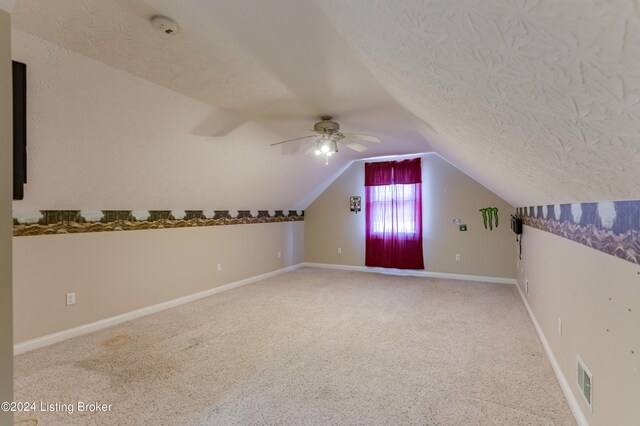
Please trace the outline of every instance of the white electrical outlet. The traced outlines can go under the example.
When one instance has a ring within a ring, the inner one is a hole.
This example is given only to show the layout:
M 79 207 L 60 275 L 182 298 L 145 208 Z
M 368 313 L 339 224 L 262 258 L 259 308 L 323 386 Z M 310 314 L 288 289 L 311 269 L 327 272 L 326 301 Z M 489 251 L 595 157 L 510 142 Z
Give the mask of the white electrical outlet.
M 527 279 L 525 279 L 525 292 L 528 296 L 529 290 L 529 283 Z
M 76 302 L 76 297 L 75 292 L 71 292 L 66 294 L 66 304 L 67 306 L 74 305 Z
M 461 256 L 458 252 L 456 255 L 455 253 L 455 259 L 456 261 L 460 261 L 461 260 Z
M 280 258 L 282 257 L 282 255 L 281 251 L 278 251 L 277 253 L 277 257 Z
M 222 271 L 222 264 L 217 264 L 217 270 L 218 272 Z
M 521 264 L 520 269 L 520 276 L 523 276 L 524 274 L 524 265 Z
M 340 255 L 342 254 L 342 249 L 340 248 L 337 249 L 337 254 Z
M 561 336 L 562 336 L 562 319 L 560 318 L 558 318 L 558 335 Z

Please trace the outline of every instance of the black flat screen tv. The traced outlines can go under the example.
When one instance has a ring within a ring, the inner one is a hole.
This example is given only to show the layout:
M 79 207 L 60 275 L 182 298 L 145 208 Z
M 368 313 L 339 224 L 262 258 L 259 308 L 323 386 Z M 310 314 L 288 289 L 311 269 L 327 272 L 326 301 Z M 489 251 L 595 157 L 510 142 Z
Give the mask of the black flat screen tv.
M 26 76 L 26 64 L 14 61 L 13 60 L 12 65 L 13 93 L 13 200 L 22 200 L 24 197 L 24 186 L 27 182 L 27 104 L 26 99 L 27 95 Z

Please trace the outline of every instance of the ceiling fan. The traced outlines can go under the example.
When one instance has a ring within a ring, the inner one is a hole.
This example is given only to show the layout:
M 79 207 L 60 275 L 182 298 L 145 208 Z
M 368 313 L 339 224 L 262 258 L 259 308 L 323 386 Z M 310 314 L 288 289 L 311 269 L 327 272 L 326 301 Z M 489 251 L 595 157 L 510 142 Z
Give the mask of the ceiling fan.
M 321 116 L 321 121 L 314 124 L 314 131 L 317 135 L 310 135 L 273 143 L 271 146 L 274 146 L 310 138 L 316 138 L 315 144 L 308 149 L 306 153 L 313 153 L 318 156 L 325 155 L 325 164 L 328 164 L 328 158 L 333 154 L 338 152 L 338 144 L 343 145 L 355 151 L 360 152 L 367 150 L 368 147 L 357 142 L 380 143 L 380 139 L 374 136 L 348 133 L 344 133 L 340 131 L 339 123 L 332 121 L 332 116 Z

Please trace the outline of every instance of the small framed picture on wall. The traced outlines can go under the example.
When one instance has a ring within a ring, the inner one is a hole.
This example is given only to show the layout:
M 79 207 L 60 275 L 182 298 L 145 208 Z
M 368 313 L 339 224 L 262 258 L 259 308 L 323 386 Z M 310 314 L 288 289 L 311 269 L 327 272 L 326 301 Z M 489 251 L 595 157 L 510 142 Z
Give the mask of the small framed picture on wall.
M 351 196 L 350 199 L 350 210 L 351 212 L 355 212 L 356 214 L 361 211 L 361 197 L 359 196 Z

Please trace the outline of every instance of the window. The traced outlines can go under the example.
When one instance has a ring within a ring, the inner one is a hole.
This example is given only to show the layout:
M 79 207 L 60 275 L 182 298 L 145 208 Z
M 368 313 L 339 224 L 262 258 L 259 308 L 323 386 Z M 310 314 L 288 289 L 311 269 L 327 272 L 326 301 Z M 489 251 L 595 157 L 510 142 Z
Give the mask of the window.
M 424 269 L 422 245 L 421 167 L 420 158 L 406 161 L 365 163 L 366 233 L 366 265 L 405 269 Z
M 375 186 L 371 188 L 370 195 L 373 204 L 375 204 L 372 228 L 373 234 L 382 234 L 386 232 L 392 232 L 395 225 L 396 229 L 396 233 L 414 235 L 416 228 L 415 214 L 416 192 L 416 185 L 412 184 L 408 185 L 398 184 L 400 185 L 387 185 Z

